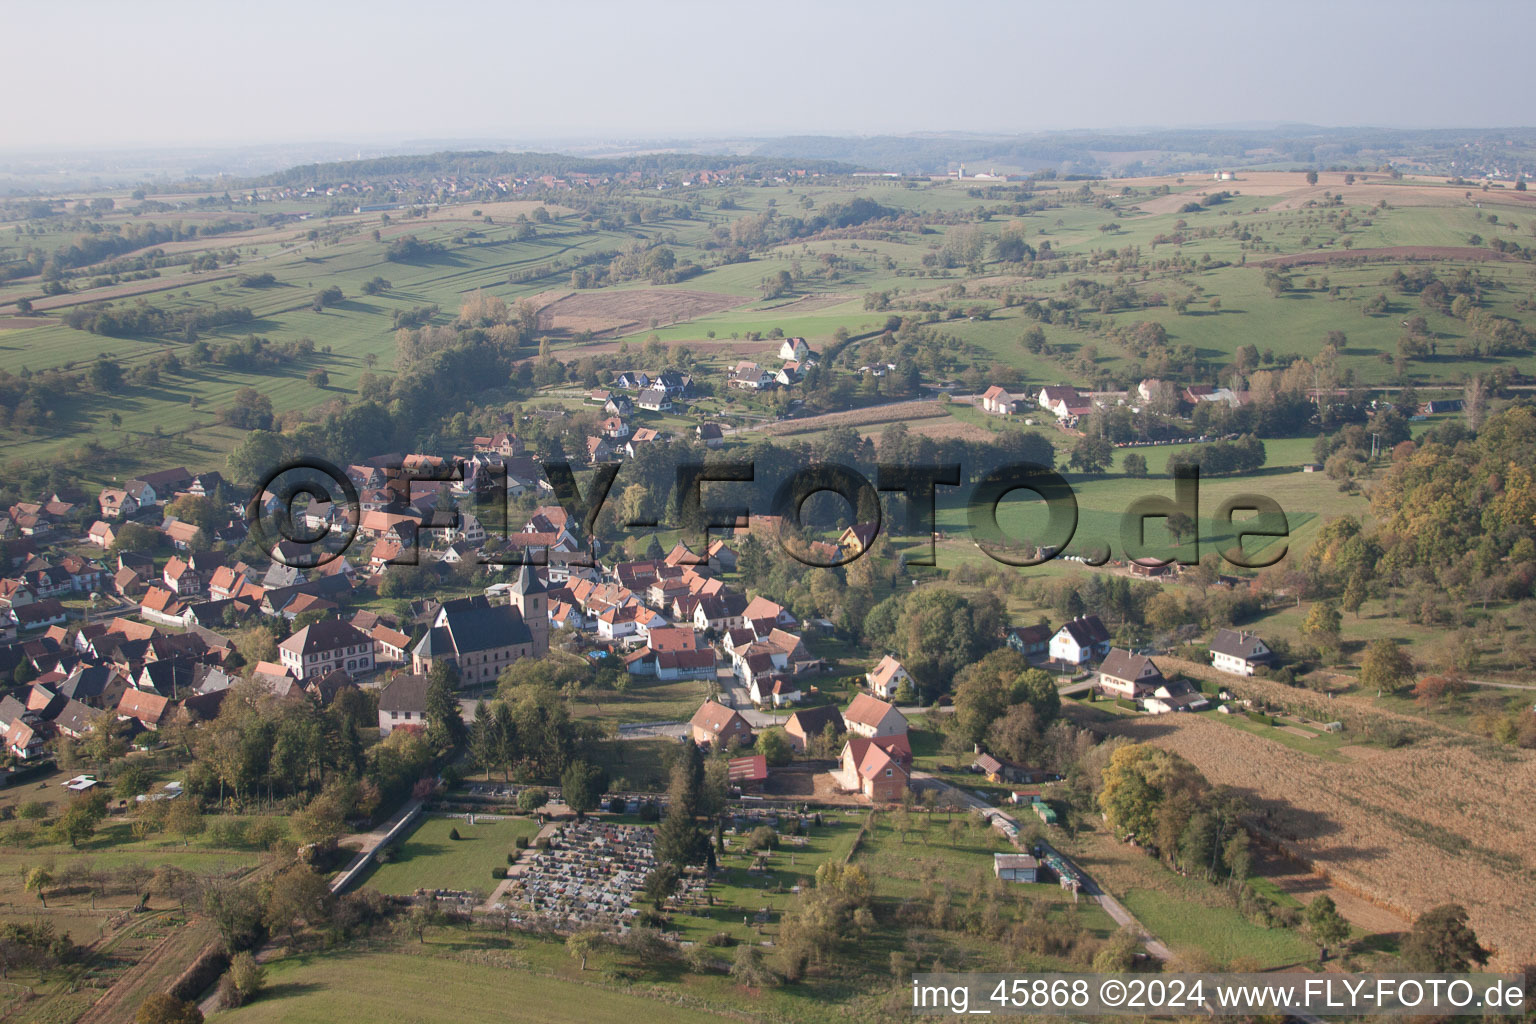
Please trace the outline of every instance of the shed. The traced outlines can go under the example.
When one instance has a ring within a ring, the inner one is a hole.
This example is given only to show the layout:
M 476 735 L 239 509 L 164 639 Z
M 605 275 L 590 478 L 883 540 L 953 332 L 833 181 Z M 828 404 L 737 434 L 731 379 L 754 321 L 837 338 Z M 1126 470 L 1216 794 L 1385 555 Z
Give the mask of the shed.
M 994 855 L 994 872 L 996 877 L 1004 881 L 1028 882 L 1032 883 L 1037 881 L 1039 863 L 1036 858 L 1027 854 L 1007 854 L 999 853 Z

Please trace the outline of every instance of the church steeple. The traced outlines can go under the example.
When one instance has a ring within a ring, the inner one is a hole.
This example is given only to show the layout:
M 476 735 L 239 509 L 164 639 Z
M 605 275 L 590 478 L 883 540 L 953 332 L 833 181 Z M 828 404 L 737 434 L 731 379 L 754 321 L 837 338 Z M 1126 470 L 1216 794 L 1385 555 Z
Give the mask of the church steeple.
M 533 656 L 544 656 L 548 650 L 548 632 L 549 624 L 547 600 L 547 587 L 538 579 L 525 549 L 516 578 L 510 590 L 510 602 L 517 608 L 532 637 Z

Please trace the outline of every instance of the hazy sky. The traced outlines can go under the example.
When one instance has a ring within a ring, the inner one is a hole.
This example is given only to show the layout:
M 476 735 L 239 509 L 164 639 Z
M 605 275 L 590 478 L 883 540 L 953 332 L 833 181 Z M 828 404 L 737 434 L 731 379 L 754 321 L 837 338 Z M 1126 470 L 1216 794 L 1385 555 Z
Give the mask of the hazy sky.
M 0 23 L 8 40 L 0 72 L 8 100 L 0 110 L 0 149 L 301 141 L 389 141 L 413 138 L 636 138 L 814 133 L 863 134 L 955 130 L 992 132 L 1292 121 L 1326 125 L 1511 126 L 1531 124 L 1524 43 L 1536 23 L 1533 0 L 1255 3 L 955 0 L 635 2 L 524 3 L 266 2 L 238 5 L 200 0 L 0 0 Z

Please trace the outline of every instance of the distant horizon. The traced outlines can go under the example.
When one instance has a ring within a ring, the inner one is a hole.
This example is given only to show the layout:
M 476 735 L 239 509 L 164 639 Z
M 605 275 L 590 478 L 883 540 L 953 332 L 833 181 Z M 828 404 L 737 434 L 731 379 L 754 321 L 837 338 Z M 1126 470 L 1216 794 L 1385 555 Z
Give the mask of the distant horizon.
M 666 152 L 669 145 L 696 147 L 713 143 L 771 142 L 799 138 L 820 138 L 837 140 L 963 138 L 1006 140 L 1058 135 L 1097 135 L 1203 131 L 1226 133 L 1296 130 L 1438 132 L 1511 132 L 1536 131 L 1536 124 L 1399 124 L 1379 123 L 1321 124 L 1292 120 L 1245 123 L 1112 125 L 1018 131 L 971 129 L 920 129 L 872 132 L 813 130 L 725 133 L 601 135 L 533 136 L 524 139 L 500 137 L 438 136 L 406 132 L 364 137 L 324 136 L 249 139 L 191 139 L 113 143 L 78 143 L 10 147 L 0 142 L 0 157 L 102 154 L 160 154 L 203 151 L 226 152 L 295 146 L 316 147 L 428 147 L 445 151 L 484 149 L 502 152 L 551 152 L 575 156 L 555 147 L 653 147 Z
M 1283 11 L 1197 0 L 1159 17 L 1129 0 L 1108 0 L 1087 17 L 1073 8 L 983 0 L 943 13 L 911 0 L 868 5 L 787 0 L 771 10 L 730 9 L 693 0 L 665 0 L 642 9 L 612 0 L 593 0 L 576 19 L 558 9 L 470 0 L 454 5 L 451 18 L 425 19 L 400 0 L 314 4 L 275 0 L 232 32 L 224 10 L 189 0 L 149 0 L 132 6 L 79 0 L 63 34 L 59 8 L 25 4 L 7 13 L 14 39 L 57 41 L 13 48 L 0 75 L 16 96 L 30 83 L 47 82 L 46 102 L 9 107 L 2 134 L 8 152 L 378 142 L 413 138 L 562 139 L 762 138 L 796 134 L 878 136 L 942 131 L 1010 135 L 1082 129 L 1086 125 L 1298 124 L 1418 128 L 1464 124 L 1470 111 L 1486 126 L 1528 119 L 1524 62 L 1493 56 L 1489 39 L 1518 39 L 1536 26 L 1536 5 L 1502 0 L 1470 0 L 1455 11 L 1455 20 L 1478 31 L 1433 31 L 1448 18 L 1445 8 L 1419 0 L 1297 1 Z

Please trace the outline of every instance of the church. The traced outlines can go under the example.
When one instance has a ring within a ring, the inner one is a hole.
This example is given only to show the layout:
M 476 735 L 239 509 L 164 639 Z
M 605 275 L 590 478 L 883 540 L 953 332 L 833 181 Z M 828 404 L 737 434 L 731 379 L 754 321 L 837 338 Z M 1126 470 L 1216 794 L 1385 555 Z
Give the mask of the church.
M 435 663 L 443 662 L 455 667 L 461 688 L 492 683 L 508 665 L 524 657 L 542 657 L 548 653 L 548 614 L 546 589 L 525 561 L 510 592 L 510 604 L 493 606 L 483 595 L 445 601 L 434 620 L 431 628 L 412 650 L 412 672 L 425 675 Z

